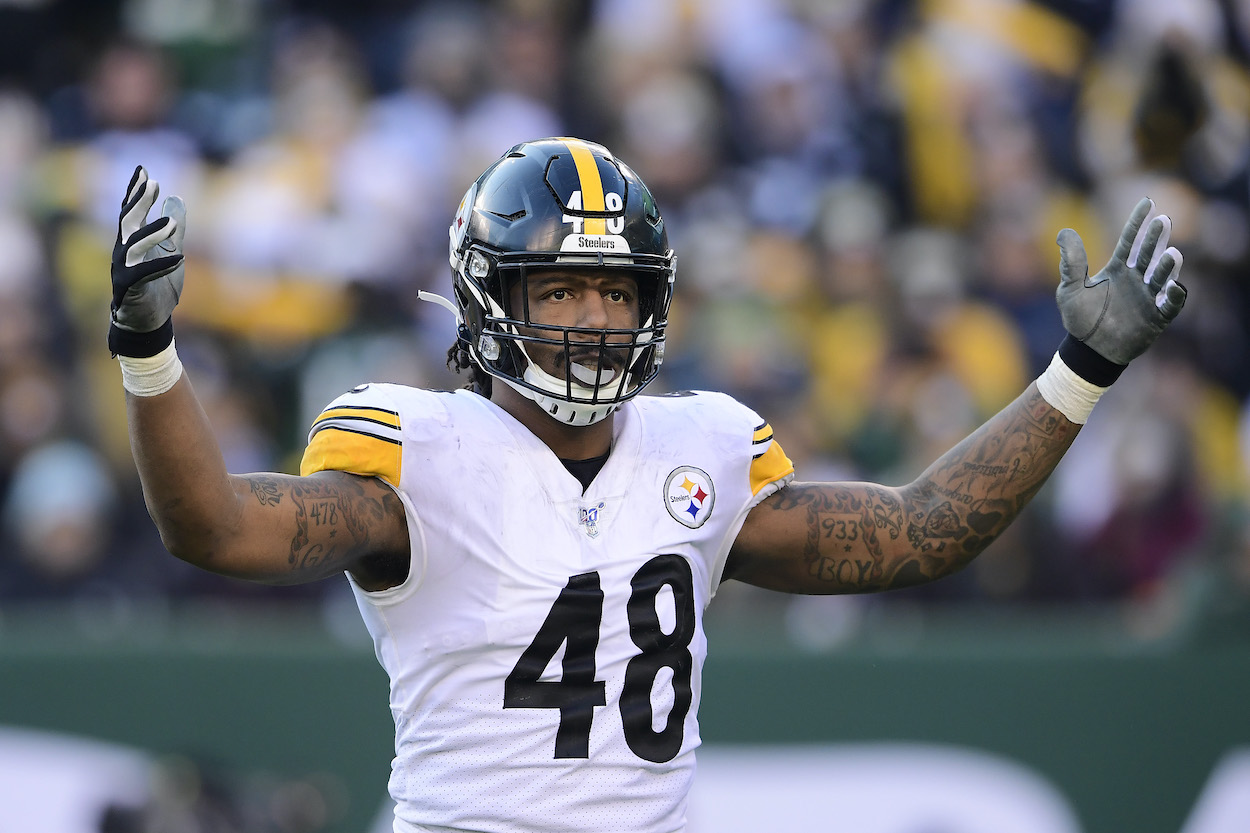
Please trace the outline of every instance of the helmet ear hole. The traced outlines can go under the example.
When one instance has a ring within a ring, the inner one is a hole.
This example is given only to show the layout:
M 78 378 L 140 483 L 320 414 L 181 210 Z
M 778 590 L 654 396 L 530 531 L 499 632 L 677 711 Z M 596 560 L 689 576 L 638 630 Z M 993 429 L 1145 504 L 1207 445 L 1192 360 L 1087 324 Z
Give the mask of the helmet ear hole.
M 485 255 L 479 250 L 474 249 L 469 256 L 468 272 L 474 278 L 480 281 L 485 280 L 491 271 L 491 264 Z
M 498 340 L 484 332 L 479 338 L 478 347 L 479 351 L 484 359 L 489 362 L 496 362 L 499 358 L 501 354 L 501 348 Z

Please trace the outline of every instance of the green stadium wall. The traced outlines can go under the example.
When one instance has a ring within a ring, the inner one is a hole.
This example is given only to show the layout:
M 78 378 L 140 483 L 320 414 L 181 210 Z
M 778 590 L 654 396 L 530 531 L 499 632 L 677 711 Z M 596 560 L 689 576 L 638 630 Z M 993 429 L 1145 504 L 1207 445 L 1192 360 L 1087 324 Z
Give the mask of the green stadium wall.
M 1108 638 L 1098 626 L 1072 618 L 1004 623 L 973 616 L 963 626 L 926 628 L 924 637 L 863 643 L 823 652 L 801 652 L 765 627 L 736 631 L 709 624 L 711 651 L 705 670 L 701 719 L 705 744 L 754 744 L 898 741 L 957 745 L 1005 756 L 1049 779 L 1073 804 L 1086 833 L 1178 833 L 1217 762 L 1230 750 L 1250 744 L 1250 642 L 1239 639 L 1147 642 Z M 169 754 L 188 754 L 226 767 L 302 778 L 320 773 L 334 774 L 345 789 L 345 804 L 333 830 L 356 833 L 366 830 L 383 800 L 393 747 L 386 679 L 367 644 L 334 639 L 315 616 L 289 615 L 257 621 L 188 618 L 103 636 L 62 624 L 46 613 L 0 620 L 0 724 L 78 734 Z

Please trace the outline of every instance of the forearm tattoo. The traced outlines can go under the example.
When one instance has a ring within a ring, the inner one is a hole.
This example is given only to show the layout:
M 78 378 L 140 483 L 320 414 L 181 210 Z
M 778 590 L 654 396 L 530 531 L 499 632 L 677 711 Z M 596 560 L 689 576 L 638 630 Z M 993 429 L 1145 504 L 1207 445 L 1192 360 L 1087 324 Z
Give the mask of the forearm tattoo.
M 797 483 L 787 487 L 766 504 L 772 511 L 805 513 L 806 537 L 802 555 L 809 583 L 828 592 L 862 592 L 917 585 L 951 573 L 966 565 L 1005 529 L 1040 489 L 1080 428 L 1063 419 L 1031 387 L 1027 393 L 945 455 L 908 486 L 897 490 L 863 483 Z
M 331 481 L 314 478 L 292 478 L 255 475 L 250 478 L 251 492 L 263 506 L 276 506 L 288 500 L 295 510 L 295 535 L 291 538 L 288 560 L 292 573 L 327 573 L 346 568 L 354 559 L 370 554 L 374 544 L 373 530 L 395 512 L 402 511 L 397 498 L 389 489 L 366 490 L 364 480 L 352 477 L 337 478 Z

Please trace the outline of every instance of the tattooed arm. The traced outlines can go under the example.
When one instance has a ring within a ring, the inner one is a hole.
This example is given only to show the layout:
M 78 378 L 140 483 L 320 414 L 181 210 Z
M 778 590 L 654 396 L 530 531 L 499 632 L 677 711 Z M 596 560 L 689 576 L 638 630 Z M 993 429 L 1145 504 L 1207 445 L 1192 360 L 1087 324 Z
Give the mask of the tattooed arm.
M 815 594 L 869 592 L 916 585 L 948 575 L 964 567 L 996 538 L 1039 490 L 1081 428 L 1045 402 L 1032 384 L 1018 399 L 933 464 L 913 483 L 897 488 L 865 483 L 793 483 L 752 509 L 730 555 L 724 576 L 778 591 Z
M 304 478 L 277 474 L 229 475 L 208 421 L 185 374 L 168 392 L 148 398 L 126 394 L 131 442 L 148 509 L 169 552 L 199 567 L 229 576 L 276 584 L 292 584 L 317 580 L 348 569 L 365 589 L 375 590 L 399 584 L 408 571 L 409 552 L 404 508 L 392 490 L 378 479 L 328 471 Z
M 752 509 L 730 554 L 724 576 L 776 590 L 804 593 L 844 593 L 883 590 L 928 582 L 963 568 L 1006 528 L 1041 487 L 1072 442 L 1096 401 L 1133 359 L 1149 347 L 1183 308 L 1188 292 L 1178 281 L 1183 256 L 1167 243 L 1172 221 L 1164 214 L 1147 221 L 1155 206 L 1144 198 L 1132 210 L 1109 262 L 1091 277 L 1084 246 L 1074 229 L 1059 232 L 1060 280 L 1056 298 L 1067 334 L 1051 363 L 1023 395 L 936 462 L 914 482 L 898 489 L 868 484 L 792 484 Z

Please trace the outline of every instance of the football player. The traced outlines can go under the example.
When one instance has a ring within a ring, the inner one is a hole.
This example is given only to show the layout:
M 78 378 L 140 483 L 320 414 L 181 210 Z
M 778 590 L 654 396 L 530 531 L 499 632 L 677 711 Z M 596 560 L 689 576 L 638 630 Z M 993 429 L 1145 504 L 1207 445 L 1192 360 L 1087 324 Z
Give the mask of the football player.
M 1073 230 L 1061 231 L 1058 305 L 1068 333 L 1047 370 L 1012 403 L 906 486 L 800 482 L 766 419 L 722 393 L 640 396 L 661 366 L 676 263 L 659 210 L 641 179 L 604 147 L 572 138 L 551 138 L 512 147 L 468 189 L 449 229 L 453 300 L 426 295 L 455 314 L 459 333 L 450 361 L 473 375 L 470 388 L 450 392 L 365 383 L 332 402 L 313 423 L 299 474 L 230 474 L 175 351 L 171 316 L 182 288 L 185 206 L 170 196 L 159 220 L 147 222 L 159 186 L 139 167 L 124 197 L 113 260 L 111 349 L 120 359 L 133 450 L 148 507 L 170 552 L 209 571 L 258 582 L 297 583 L 345 572 L 389 679 L 396 736 L 391 782 L 396 831 L 681 831 L 699 737 L 697 716 L 706 646 L 702 616 L 720 584 L 731 579 L 783 592 L 817 594 L 878 591 L 930 582 L 963 568 L 1015 518 L 1067 451 L 1100 395 L 1184 305 L 1180 253 L 1167 245 L 1170 222 L 1145 199 L 1133 210 L 1108 265 L 1089 277 L 1083 245 Z

